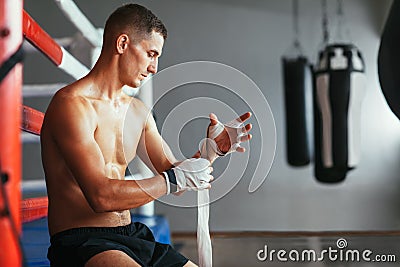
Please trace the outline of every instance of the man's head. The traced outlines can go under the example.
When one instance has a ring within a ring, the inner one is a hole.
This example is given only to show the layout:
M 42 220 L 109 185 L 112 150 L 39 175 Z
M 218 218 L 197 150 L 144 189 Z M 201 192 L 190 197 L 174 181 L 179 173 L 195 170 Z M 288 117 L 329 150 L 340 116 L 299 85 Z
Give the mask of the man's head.
M 164 25 L 149 9 L 137 4 L 126 4 L 115 10 L 108 18 L 105 24 L 103 42 L 104 46 L 112 46 L 117 36 L 123 33 L 128 34 L 132 42 L 138 42 L 148 37 L 154 31 L 160 34 L 165 40 L 167 37 L 167 31 Z
M 108 18 L 105 26 L 103 40 L 103 53 L 107 54 L 111 53 L 119 55 L 119 61 L 118 65 L 121 82 L 132 87 L 136 87 L 140 86 L 141 81 L 147 77 L 147 75 L 157 73 L 158 58 L 161 54 L 164 41 L 167 37 L 167 30 L 161 21 L 148 9 L 138 4 L 127 4 L 116 9 Z

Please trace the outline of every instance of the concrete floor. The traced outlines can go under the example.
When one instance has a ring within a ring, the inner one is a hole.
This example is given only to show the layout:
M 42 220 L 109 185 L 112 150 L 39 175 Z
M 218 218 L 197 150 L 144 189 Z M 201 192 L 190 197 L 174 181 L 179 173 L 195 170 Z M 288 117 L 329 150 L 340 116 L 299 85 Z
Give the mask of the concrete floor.
M 317 235 L 310 233 L 249 233 L 217 234 L 212 236 L 213 254 L 213 267 L 236 267 L 279 266 L 336 267 L 386 267 L 399 266 L 400 260 L 400 233 L 388 232 L 360 233 L 321 233 Z M 194 234 L 177 234 L 173 236 L 173 242 L 176 248 L 184 255 L 194 262 L 198 262 L 196 239 Z M 285 251 L 285 255 L 281 254 L 283 260 L 286 258 L 287 261 L 282 261 L 278 259 L 278 253 L 279 249 Z M 267 254 L 272 257 L 262 261 L 265 256 L 265 246 L 267 246 Z M 386 256 L 386 262 L 378 262 L 377 259 L 385 259 Z M 258 252 L 261 260 L 257 257 Z M 315 261 L 313 257 L 315 251 Z M 365 258 L 362 257 L 364 252 Z M 299 260 L 295 260 L 297 256 Z

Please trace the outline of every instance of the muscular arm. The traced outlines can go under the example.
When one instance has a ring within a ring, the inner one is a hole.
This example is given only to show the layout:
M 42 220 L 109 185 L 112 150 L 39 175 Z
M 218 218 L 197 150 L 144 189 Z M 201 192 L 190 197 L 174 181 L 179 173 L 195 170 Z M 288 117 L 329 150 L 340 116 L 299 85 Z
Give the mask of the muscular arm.
M 178 163 L 170 148 L 160 134 L 157 128 L 155 121 L 148 108 L 142 104 L 143 110 L 146 110 L 146 117 L 147 117 L 141 139 L 140 139 L 137 151 L 137 154 L 144 163 L 155 173 L 160 173 L 164 171 L 173 167 Z M 192 156 L 195 158 L 200 158 L 200 152 L 198 151 Z
M 129 181 L 113 179 L 105 175 L 105 161 L 101 150 L 95 139 L 95 133 L 97 125 L 97 114 L 87 100 L 78 97 L 58 96 L 49 108 L 47 122 L 51 130 L 52 136 L 64 160 L 66 165 L 80 187 L 87 201 L 94 211 L 101 212 L 125 210 L 140 206 L 161 196 L 166 193 L 165 179 L 160 175 L 141 181 Z
M 171 150 L 168 145 L 163 139 L 159 133 L 156 124 L 152 115 L 146 106 L 142 106 L 143 110 L 146 110 L 146 119 L 144 128 L 138 146 L 137 150 L 137 154 L 144 163 L 155 173 L 161 173 L 166 170 L 172 168 L 177 161 Z

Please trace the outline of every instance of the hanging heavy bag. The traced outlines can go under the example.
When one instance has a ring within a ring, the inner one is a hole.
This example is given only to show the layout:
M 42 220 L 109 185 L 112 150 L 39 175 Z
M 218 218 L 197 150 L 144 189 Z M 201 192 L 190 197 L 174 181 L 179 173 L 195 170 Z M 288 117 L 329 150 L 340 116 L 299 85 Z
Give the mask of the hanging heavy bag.
M 307 97 L 311 96 L 311 76 L 310 65 L 305 57 L 300 56 L 292 59 L 286 58 L 282 58 L 285 100 L 286 122 L 286 145 L 287 161 L 289 165 L 296 166 L 303 166 L 308 165 L 310 161 L 309 138 L 309 132 L 307 126 L 309 123 L 307 119 L 309 112 L 307 112 L 307 104 L 311 104 L 311 101 L 307 101 Z
M 381 88 L 388 104 L 394 114 L 400 119 L 400 76 L 398 72 L 398 63 L 400 60 L 400 32 L 399 28 L 400 22 L 400 1 L 393 1 L 391 9 L 385 25 L 381 40 L 378 56 L 378 71 Z
M 360 125 L 361 103 L 365 93 L 365 67 L 363 58 L 360 52 L 354 45 L 348 44 L 336 44 L 332 45 L 328 45 L 320 54 L 318 63 L 314 71 L 314 129 L 315 151 L 315 176 L 318 181 L 330 183 L 340 182 L 345 179 L 347 172 L 355 167 L 359 161 L 360 155 Z
M 284 98 L 286 121 L 286 155 L 288 164 L 292 166 L 304 166 L 310 163 L 309 132 L 310 124 L 311 86 L 312 79 L 310 66 L 307 59 L 303 54 L 299 39 L 300 35 L 299 26 L 299 11 L 298 0 L 292 0 L 293 22 L 294 39 L 292 47 L 288 50 L 282 58 L 282 66 L 284 93 Z

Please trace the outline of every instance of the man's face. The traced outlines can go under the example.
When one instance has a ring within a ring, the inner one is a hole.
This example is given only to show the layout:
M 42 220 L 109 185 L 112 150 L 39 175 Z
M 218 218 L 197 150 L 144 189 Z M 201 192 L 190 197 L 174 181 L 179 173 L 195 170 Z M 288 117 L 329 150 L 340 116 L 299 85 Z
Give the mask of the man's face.
M 158 59 L 162 52 L 163 45 L 164 43 L 164 39 L 161 34 L 153 31 L 150 36 L 136 43 L 131 43 L 128 50 L 129 56 L 125 58 L 128 60 L 125 62 L 127 69 L 127 85 L 133 87 L 139 87 L 142 81 L 150 74 L 155 74 L 157 71 L 158 63 Z

